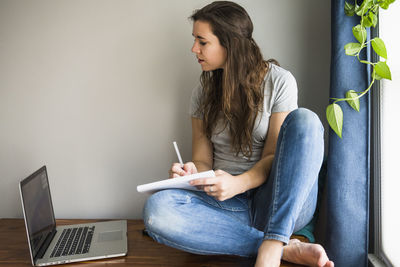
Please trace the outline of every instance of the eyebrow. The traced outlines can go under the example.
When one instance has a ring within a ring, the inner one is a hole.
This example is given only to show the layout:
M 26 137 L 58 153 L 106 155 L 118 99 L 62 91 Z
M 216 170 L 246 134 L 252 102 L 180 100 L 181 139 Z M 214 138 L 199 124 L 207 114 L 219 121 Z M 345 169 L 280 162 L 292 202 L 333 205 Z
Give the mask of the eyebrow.
M 192 32 L 192 36 L 196 38 L 203 39 L 201 40 L 205 40 L 207 39 L 199 35 L 195 36 Z

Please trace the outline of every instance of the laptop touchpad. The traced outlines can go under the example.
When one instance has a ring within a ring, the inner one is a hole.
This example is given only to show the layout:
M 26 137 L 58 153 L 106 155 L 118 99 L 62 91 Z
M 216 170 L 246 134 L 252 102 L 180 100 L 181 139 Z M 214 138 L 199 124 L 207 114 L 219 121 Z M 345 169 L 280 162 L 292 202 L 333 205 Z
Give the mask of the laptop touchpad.
M 122 240 L 122 232 L 120 229 L 119 231 L 115 231 L 103 232 L 99 234 L 98 242 L 114 241 L 121 240 Z

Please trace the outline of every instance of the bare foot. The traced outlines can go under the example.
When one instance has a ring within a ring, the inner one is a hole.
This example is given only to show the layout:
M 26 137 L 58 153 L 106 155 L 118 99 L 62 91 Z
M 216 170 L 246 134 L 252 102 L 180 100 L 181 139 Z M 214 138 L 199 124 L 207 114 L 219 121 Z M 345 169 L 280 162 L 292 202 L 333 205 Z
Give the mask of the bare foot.
M 281 259 L 283 243 L 279 241 L 275 240 L 264 240 L 258 250 L 258 253 L 255 265 L 255 267 L 279 267 L 280 265 L 280 259 Z
M 296 239 L 290 240 L 288 245 L 283 248 L 283 255 L 282 259 L 289 262 L 310 266 L 317 267 L 333 267 L 334 263 L 328 259 L 327 255 L 324 249 L 321 245 L 317 244 L 307 243 L 302 242 Z

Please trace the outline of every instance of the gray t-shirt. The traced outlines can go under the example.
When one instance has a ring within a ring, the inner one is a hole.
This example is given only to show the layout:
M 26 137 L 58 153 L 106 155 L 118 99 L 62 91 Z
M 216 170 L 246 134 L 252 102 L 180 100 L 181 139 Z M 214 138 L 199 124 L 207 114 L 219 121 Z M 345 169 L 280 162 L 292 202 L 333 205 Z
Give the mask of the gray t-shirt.
M 231 141 L 228 126 L 221 133 L 222 123 L 218 124 L 211 139 L 213 146 L 213 170 L 221 169 L 233 175 L 238 175 L 250 169 L 256 163 L 260 160 L 263 151 L 264 145 L 267 135 L 269 124 L 269 119 L 272 113 L 281 112 L 289 112 L 297 108 L 297 84 L 293 75 L 288 71 L 276 65 L 270 64 L 270 67 L 264 79 L 264 97 L 263 110 L 258 114 L 254 128 L 252 146 L 253 152 L 250 158 L 245 157 L 241 152 L 237 155 L 231 148 Z M 203 87 L 199 86 L 192 91 L 190 110 L 190 116 L 201 119 L 203 118 L 203 113 L 198 110 L 201 100 Z

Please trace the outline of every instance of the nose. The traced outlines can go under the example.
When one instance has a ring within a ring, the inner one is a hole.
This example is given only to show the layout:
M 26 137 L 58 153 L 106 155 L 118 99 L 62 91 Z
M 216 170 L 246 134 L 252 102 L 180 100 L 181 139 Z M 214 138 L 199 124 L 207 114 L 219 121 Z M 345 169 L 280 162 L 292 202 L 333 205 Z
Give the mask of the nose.
M 195 41 L 193 44 L 191 51 L 196 54 L 199 54 L 200 53 L 200 49 L 198 43 Z

